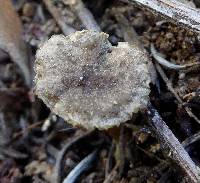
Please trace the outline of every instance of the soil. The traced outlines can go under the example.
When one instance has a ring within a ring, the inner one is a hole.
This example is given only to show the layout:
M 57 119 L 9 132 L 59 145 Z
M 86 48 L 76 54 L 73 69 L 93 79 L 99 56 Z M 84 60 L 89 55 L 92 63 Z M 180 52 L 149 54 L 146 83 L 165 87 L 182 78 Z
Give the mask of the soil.
M 79 176 L 77 182 L 87 183 L 153 183 L 188 182 L 183 172 L 168 156 L 168 152 L 163 150 L 155 135 L 151 130 L 145 110 L 140 112 L 131 119 L 116 129 L 111 129 L 112 133 L 96 130 L 90 133 L 85 130 L 71 126 L 61 118 L 52 113 L 34 93 L 34 86 L 30 89 L 25 85 L 19 68 L 5 52 L 0 53 L 0 159 L 0 183 L 22 183 L 26 182 L 39 183 L 47 183 L 56 181 L 61 182 L 75 168 L 77 164 L 92 152 L 97 151 L 95 161 L 90 162 L 90 167 Z M 191 31 L 178 26 L 147 11 L 138 8 L 131 4 L 115 0 L 100 0 L 96 1 L 90 0 L 84 0 L 84 4 L 92 13 L 101 29 L 109 35 L 109 41 L 114 45 L 127 40 L 124 35 L 123 22 L 118 17 L 123 16 L 128 23 L 128 27 L 134 30 L 142 44 L 149 53 L 153 64 L 157 63 L 151 54 L 150 47 L 151 42 L 160 54 L 171 63 L 181 65 L 197 63 L 200 61 L 199 36 Z M 185 148 L 196 165 L 200 166 L 200 126 L 197 121 L 186 112 L 185 107 L 189 107 L 195 116 L 200 120 L 200 78 L 198 66 L 181 70 L 173 70 L 160 65 L 170 81 L 175 92 L 181 99 L 181 104 L 157 70 L 153 67 L 150 99 L 152 103 L 176 137 L 181 143 L 189 139 L 189 143 Z M 33 69 L 36 51 L 43 42 L 55 34 L 63 34 L 62 30 L 44 3 L 38 0 L 17 0 L 12 2 L 23 24 L 23 37 L 28 47 L 28 55 L 30 59 L 30 67 Z M 52 0 L 66 24 L 77 30 L 83 30 L 84 26 L 71 6 L 72 0 Z M 64 154 L 60 153 L 67 143 L 69 147 Z M 197 8 L 200 2 L 195 1 Z M 58 165 L 58 158 L 62 159 Z

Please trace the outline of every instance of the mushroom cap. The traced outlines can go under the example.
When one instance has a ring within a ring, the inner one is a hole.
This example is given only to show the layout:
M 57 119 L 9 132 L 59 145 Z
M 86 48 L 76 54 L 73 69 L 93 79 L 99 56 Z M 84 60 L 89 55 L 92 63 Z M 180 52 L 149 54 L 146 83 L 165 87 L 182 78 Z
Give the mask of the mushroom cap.
M 108 35 L 90 30 L 78 31 L 68 36 L 57 35 L 52 37 L 41 46 L 36 55 L 35 70 L 36 74 L 35 79 L 35 89 L 36 93 L 53 112 L 66 120 L 74 126 L 80 126 L 89 129 L 107 129 L 111 127 L 117 126 L 131 118 L 133 113 L 137 113 L 139 109 L 144 108 L 148 102 L 150 90 L 149 86 L 150 78 L 147 67 L 147 63 L 149 59 L 147 54 L 138 47 L 130 46 L 127 42 L 121 43 L 116 47 L 111 45 L 108 40 Z

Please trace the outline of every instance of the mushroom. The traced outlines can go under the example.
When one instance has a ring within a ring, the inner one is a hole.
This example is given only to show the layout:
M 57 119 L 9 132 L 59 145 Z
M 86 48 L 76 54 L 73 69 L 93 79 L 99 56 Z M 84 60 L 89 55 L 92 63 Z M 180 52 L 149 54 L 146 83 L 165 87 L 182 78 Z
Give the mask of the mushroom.
M 68 122 L 75 126 L 80 126 L 89 129 L 97 128 L 102 130 L 106 130 L 113 138 L 115 144 L 116 142 L 116 165 L 120 166 L 122 153 L 121 151 L 118 155 L 119 149 L 119 136 L 115 135 L 119 128 L 114 128 L 127 121 L 142 108 L 148 108 L 147 112 L 148 116 L 152 118 L 151 126 L 160 141 L 167 150 L 171 152 L 171 159 L 175 162 L 184 170 L 190 180 L 194 182 L 199 182 L 198 173 L 196 166 L 178 140 L 173 134 L 159 115 L 149 104 L 149 95 L 150 91 L 149 84 L 151 80 L 147 65 L 149 58 L 145 50 L 140 48 L 138 44 L 130 45 L 127 42 L 119 43 L 117 47 L 111 45 L 108 40 L 108 35 L 90 30 L 86 30 L 73 33 L 66 37 L 61 35 L 53 36 L 41 46 L 36 55 L 35 70 L 36 74 L 35 79 L 35 92 L 54 113 L 62 117 Z
M 36 74 L 35 79 L 35 89 L 36 93 L 53 112 L 63 118 L 74 126 L 80 126 L 87 129 L 92 129 L 97 128 L 102 130 L 117 126 L 125 122 L 131 118 L 133 114 L 138 112 L 140 109 L 145 108 L 148 102 L 150 90 L 149 86 L 150 80 L 150 75 L 148 71 L 147 64 L 149 58 L 146 52 L 135 46 L 124 42 L 120 42 L 117 47 L 110 44 L 108 40 L 108 34 L 101 32 L 101 33 L 90 30 L 84 30 L 73 33 L 68 36 L 56 35 L 53 36 L 41 46 L 36 55 L 35 70 Z

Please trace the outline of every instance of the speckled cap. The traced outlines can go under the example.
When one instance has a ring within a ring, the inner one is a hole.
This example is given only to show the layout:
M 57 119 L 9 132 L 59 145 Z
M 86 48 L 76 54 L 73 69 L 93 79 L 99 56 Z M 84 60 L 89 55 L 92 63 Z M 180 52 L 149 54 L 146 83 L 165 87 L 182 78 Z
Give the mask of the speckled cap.
M 36 75 L 35 78 L 35 89 L 36 93 L 53 112 L 61 117 L 74 126 L 80 126 L 89 129 L 107 129 L 111 127 L 117 126 L 131 118 L 133 113 L 137 113 L 139 109 L 144 108 L 148 102 L 150 89 L 149 87 L 150 79 L 149 73 L 147 67 L 148 55 L 137 47 L 131 46 L 127 43 L 120 43 L 117 47 L 113 46 L 109 43 L 107 34 L 87 30 L 82 31 L 78 31 L 66 37 L 61 35 L 53 36 L 41 46 L 36 55 L 35 68 Z

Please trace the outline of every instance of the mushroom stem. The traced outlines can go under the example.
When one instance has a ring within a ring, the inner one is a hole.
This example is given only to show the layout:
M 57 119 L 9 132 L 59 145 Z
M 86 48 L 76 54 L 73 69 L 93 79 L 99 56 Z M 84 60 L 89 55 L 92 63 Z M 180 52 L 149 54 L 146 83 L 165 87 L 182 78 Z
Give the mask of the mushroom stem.
M 113 143 L 115 146 L 116 147 L 114 153 L 115 163 L 116 165 L 119 169 L 119 177 L 122 177 L 124 169 L 125 159 L 125 151 L 124 134 L 124 126 L 120 125 L 122 126 L 112 128 L 107 130 L 107 133 L 112 137 L 113 141 Z

